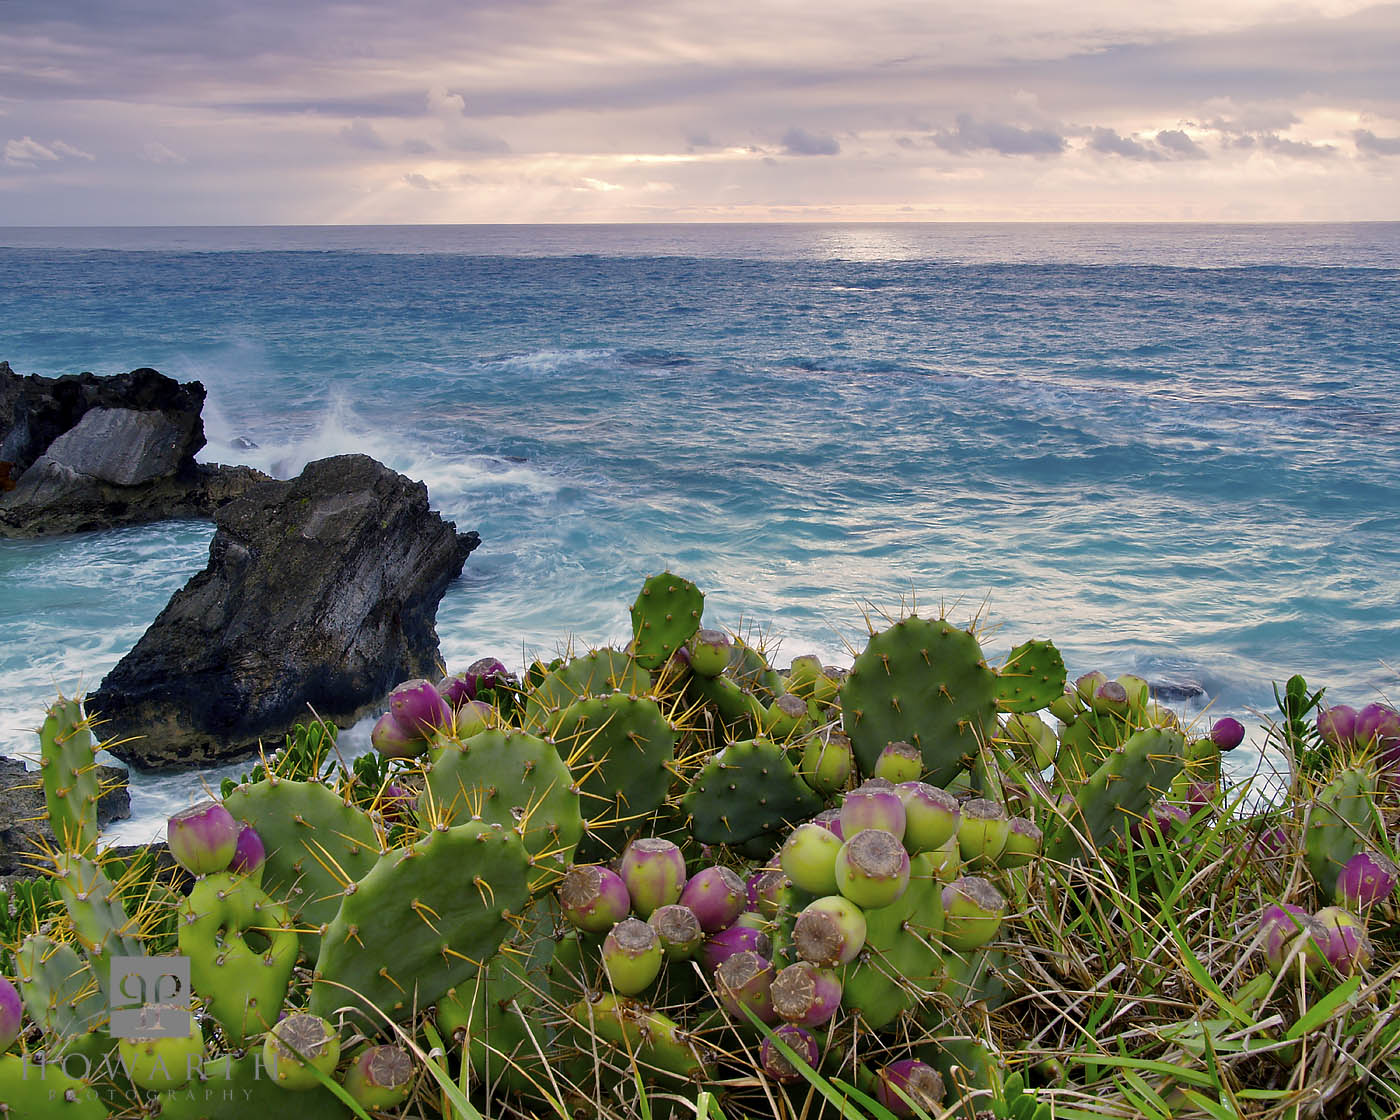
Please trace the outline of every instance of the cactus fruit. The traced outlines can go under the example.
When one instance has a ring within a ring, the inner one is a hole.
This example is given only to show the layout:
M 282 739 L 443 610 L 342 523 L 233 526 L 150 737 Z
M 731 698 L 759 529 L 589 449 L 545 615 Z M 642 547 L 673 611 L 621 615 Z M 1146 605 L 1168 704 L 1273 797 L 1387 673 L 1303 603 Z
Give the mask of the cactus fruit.
M 1305 908 L 1294 904 L 1272 904 L 1261 913 L 1256 928 L 1256 935 L 1260 940 L 1271 969 L 1276 973 L 1284 962 L 1288 948 L 1295 938 L 1313 919 Z
M 747 899 L 746 884 L 736 873 L 723 866 L 712 866 L 703 869 L 688 879 L 678 901 L 693 913 L 706 934 L 714 933 L 732 924 L 744 910 Z
M 764 1075 L 781 1084 L 793 1083 L 802 1079 L 802 1071 L 790 1062 L 775 1044 L 774 1039 L 778 1039 L 789 1048 L 809 1067 L 815 1068 L 819 1063 L 821 1051 L 816 1039 L 808 1030 L 794 1024 L 786 1023 L 775 1028 L 770 1036 L 765 1037 L 760 1047 L 760 1065 Z
M 856 833 L 840 847 L 835 860 L 835 880 L 840 894 L 868 911 L 890 905 L 903 895 L 910 882 L 910 858 L 900 841 L 891 833 L 878 829 L 863 829 Z
M 620 1058 L 625 1065 L 634 1062 L 644 1076 L 659 1071 L 687 1080 L 697 1080 L 704 1074 L 705 1066 L 694 1045 L 674 1021 L 631 1000 L 606 992 L 594 997 L 586 997 L 569 1007 L 569 1016 L 594 1039 L 601 1041 L 622 1052 Z
M 1009 829 L 1005 847 L 995 861 L 997 866 L 1007 870 L 1023 866 L 1031 862 L 1040 854 L 1043 844 L 1043 835 L 1041 830 L 1032 820 L 1022 817 L 1014 817 L 1009 820 Z
M 578 929 L 592 933 L 603 933 L 625 918 L 631 910 L 631 900 L 626 885 L 617 874 L 608 868 L 591 865 L 577 865 L 567 871 L 559 887 L 559 895 L 562 912 L 566 919 Z
M 613 990 L 622 995 L 631 996 L 639 993 L 650 985 L 660 973 L 664 957 L 661 941 L 656 930 L 646 922 L 635 918 L 628 918 L 618 923 L 605 938 L 601 952 L 602 963 Z
M 426 740 L 438 731 L 450 728 L 452 715 L 451 707 L 433 683 L 424 679 L 415 679 L 399 683 L 388 696 L 389 715 L 393 718 L 403 736 Z
M 821 1026 L 828 1022 L 839 1010 L 843 989 L 839 974 L 831 969 L 818 966 L 803 959 L 787 966 L 777 973 L 772 983 L 771 991 L 775 1012 L 786 1022 L 809 1028 Z
M 888 832 L 897 839 L 903 839 L 907 824 L 904 803 L 893 785 L 876 779 L 868 782 L 844 795 L 840 809 L 840 823 L 843 836 L 848 838 L 865 829 L 877 829 Z
M 1335 887 L 1335 897 L 1344 905 L 1360 910 L 1364 910 L 1385 900 L 1394 892 L 1400 873 L 1393 862 L 1379 853 L 1371 851 L 1361 851 L 1349 859 L 1339 873 Z
M 167 819 L 167 840 L 171 854 L 182 866 L 197 876 L 225 870 L 233 858 L 239 834 L 239 824 L 223 804 L 216 801 L 206 800 L 178 812 Z
M 921 778 L 923 769 L 922 753 L 910 744 L 901 740 L 886 745 L 876 759 L 872 776 L 897 784 L 907 781 L 916 781 Z
M 698 954 L 705 940 L 705 931 L 695 913 L 685 904 L 670 904 L 656 908 L 647 920 L 659 939 L 666 960 L 687 960 Z
M 1006 909 L 1006 900 L 999 890 L 985 879 L 975 876 L 964 876 L 943 888 L 942 894 L 944 917 L 943 939 L 946 945 L 958 952 L 966 952 L 980 948 L 994 940 L 999 932 Z
M 317 1072 L 329 1077 L 338 1065 L 340 1052 L 340 1039 L 333 1026 L 324 1018 L 303 1012 L 294 1012 L 278 1022 L 268 1031 L 263 1048 L 264 1065 L 269 1074 L 282 1088 L 293 1091 L 314 1090 L 320 1083 Z
M 766 957 L 772 953 L 772 945 L 767 933 L 749 926 L 736 924 L 709 936 L 702 949 L 702 959 L 706 969 L 712 972 L 731 956 L 741 951 L 754 951 Z
M 906 826 L 903 839 L 907 849 L 914 854 L 939 848 L 957 834 L 961 818 L 961 811 L 957 799 L 945 790 L 920 782 L 906 782 L 896 786 L 895 791 L 905 809 Z
M 942 1076 L 928 1064 L 918 1059 L 904 1059 L 883 1067 L 878 1074 L 876 1097 L 880 1104 L 898 1117 L 912 1117 L 919 1114 L 915 1109 L 930 1115 L 938 1113 L 943 1105 L 946 1091 Z
M 903 1013 L 931 996 L 939 987 L 942 965 L 938 941 L 943 922 L 939 881 L 934 877 L 929 856 L 921 855 L 912 860 L 909 886 L 893 904 L 864 912 L 866 931 L 863 951 L 843 972 L 843 1005 L 850 1011 L 859 1013 L 866 1025 L 875 1030 L 882 1029 Z
M 1052 765 L 1058 751 L 1059 741 L 1054 731 L 1034 713 L 1013 713 L 1004 724 L 1000 741 L 1010 745 L 1014 752 L 1038 772 Z
M 315 1014 L 329 1014 L 343 1004 L 369 1003 L 393 1019 L 403 1019 L 431 1003 L 482 966 L 493 955 L 527 902 L 529 857 L 515 833 L 477 821 L 434 832 L 411 847 L 392 850 L 347 893 L 321 941 L 309 1008 Z M 463 870 L 472 877 L 463 883 Z
M 1240 746 L 1245 737 L 1245 729 L 1243 724 L 1238 720 L 1231 717 L 1225 717 L 1215 722 L 1211 730 L 1211 738 L 1220 751 L 1227 752 Z
M 0 976 L 0 1053 L 8 1050 L 22 1030 L 23 1009 L 22 1001 L 18 990 L 10 980 Z
M 799 770 L 801 775 L 814 790 L 825 796 L 833 795 L 845 787 L 854 769 L 854 759 L 849 738 L 837 730 L 810 735 L 803 745 Z
M 392 712 L 386 712 L 378 718 L 371 731 L 371 744 L 380 755 L 388 759 L 407 759 L 419 756 L 430 747 L 427 739 L 420 734 L 405 732 Z
M 822 807 L 819 797 L 796 773 L 782 748 L 768 740 L 758 739 L 731 744 L 700 771 L 682 800 L 682 809 L 690 816 L 692 837 L 703 843 L 740 844 L 767 834 L 779 834 L 791 823 L 808 819 Z
M 706 678 L 716 678 L 728 667 L 732 644 L 728 636 L 720 630 L 703 628 L 696 631 L 690 640 L 687 647 L 690 655 L 690 666 L 693 673 Z
M 93 744 L 89 721 L 84 718 L 78 701 L 60 698 L 47 712 L 39 733 L 41 778 L 49 822 L 62 851 L 86 852 L 95 845 L 98 832 L 97 805 L 99 786 L 94 759 L 97 747 Z
M 748 1024 L 745 1007 L 766 1024 L 776 1023 L 779 1019 L 774 1008 L 771 988 L 776 973 L 770 960 L 754 951 L 746 950 L 734 954 L 724 961 L 715 972 L 715 989 L 722 1006 L 741 1023 Z
M 705 597 L 692 582 L 666 571 L 646 580 L 630 611 L 633 629 L 632 649 L 638 663 L 645 669 L 658 670 L 678 648 L 683 648 L 699 628 Z
M 1006 812 L 997 802 L 977 797 L 962 804 L 957 836 L 961 857 L 966 864 L 974 868 L 985 868 L 997 863 L 1008 841 L 1010 830 L 1010 823 Z
M 779 852 L 779 858 L 783 871 L 795 887 L 814 895 L 829 895 L 837 893 L 837 857 L 843 846 L 842 840 L 822 825 L 810 822 L 799 826 L 785 840 Z
M 403 1103 L 410 1095 L 414 1077 L 414 1068 L 411 1056 L 401 1046 L 379 1045 L 366 1048 L 357 1055 L 345 1072 L 343 1085 L 355 1101 L 365 1109 L 391 1109 Z
M 672 842 L 663 838 L 642 838 L 632 842 L 624 851 L 618 865 L 618 873 L 627 887 L 634 912 L 644 919 L 660 906 L 678 903 L 687 880 L 684 857 L 677 846 Z
M 266 849 L 257 831 L 248 822 L 238 822 L 238 832 L 233 856 L 227 869 L 241 875 L 253 876 L 260 883 L 262 868 L 266 861 Z
M 1004 711 L 1016 713 L 1031 713 L 1047 707 L 1062 695 L 1066 682 L 1066 669 L 1060 653 L 1050 641 L 1034 640 L 1023 643 L 1012 650 L 997 675 L 996 692 L 998 706 Z
M 1330 966 L 1343 976 L 1349 976 L 1370 966 L 1373 954 L 1365 923 L 1343 907 L 1329 906 L 1317 911 L 1314 917 L 1326 937 L 1320 941 L 1323 955 Z
M 840 894 L 816 899 L 799 913 L 794 924 L 792 939 L 794 948 L 800 958 L 824 968 L 848 964 L 858 956 L 865 944 L 868 930 L 867 916 L 861 908 Z
M 1304 839 L 1308 867 L 1326 898 L 1335 898 L 1338 876 L 1349 860 L 1368 847 L 1374 825 L 1375 807 L 1372 799 L 1373 785 L 1370 773 L 1365 769 L 1354 767 L 1342 770 L 1318 793 L 1310 812 L 1307 832 Z
M 797 696 L 787 693 L 783 693 L 775 698 L 765 710 L 762 722 L 763 733 L 776 741 L 786 742 L 807 732 L 811 725 L 807 702 Z
M 204 1060 L 204 1041 L 198 1020 L 191 1014 L 189 1034 L 182 1036 L 149 1039 L 125 1037 L 117 1040 L 122 1067 L 132 1084 L 147 1091 L 160 1092 L 176 1089 L 187 1084 L 196 1074 Z
M 201 878 L 180 905 L 177 931 L 180 952 L 190 959 L 191 981 L 205 1000 L 208 1012 L 219 1021 L 229 1041 L 237 1047 L 275 1022 L 284 1001 L 296 961 L 298 940 L 287 908 L 269 898 L 252 879 L 223 871 Z
M 871 773 L 877 758 L 888 743 L 901 740 L 910 742 L 922 752 L 926 781 L 943 786 L 975 755 L 995 727 L 997 676 L 986 665 L 975 636 L 942 620 L 929 620 L 911 616 L 872 636 L 863 652 L 855 658 L 850 674 L 840 688 L 844 730 L 850 737 L 861 771 Z

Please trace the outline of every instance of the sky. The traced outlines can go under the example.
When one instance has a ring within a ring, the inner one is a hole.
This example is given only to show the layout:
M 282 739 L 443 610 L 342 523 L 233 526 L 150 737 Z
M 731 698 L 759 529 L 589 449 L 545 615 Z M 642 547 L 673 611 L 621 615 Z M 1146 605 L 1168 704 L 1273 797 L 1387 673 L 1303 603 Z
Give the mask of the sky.
M 1344 0 L 966 0 L 385 0 L 378 4 L 299 0 L 0 0 L 0 226 L 502 222 L 829 221 L 1400 221 L 1400 5 Z

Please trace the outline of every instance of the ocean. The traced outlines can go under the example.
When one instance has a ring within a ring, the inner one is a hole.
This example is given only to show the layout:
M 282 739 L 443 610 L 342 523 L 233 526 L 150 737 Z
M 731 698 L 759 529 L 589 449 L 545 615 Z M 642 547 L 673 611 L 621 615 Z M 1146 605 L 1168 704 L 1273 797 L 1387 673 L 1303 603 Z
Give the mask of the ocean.
M 248 463 L 285 478 L 322 456 L 361 450 L 427 484 L 433 506 L 484 542 L 442 600 L 437 626 L 449 668 L 491 653 L 518 667 L 533 655 L 627 639 L 627 608 L 645 576 L 669 565 L 707 592 L 706 623 L 781 639 L 777 662 L 808 651 L 845 663 L 872 621 L 912 606 L 980 625 L 992 660 L 1027 637 L 1053 638 L 1075 675 L 1095 668 L 1202 686 L 1209 702 L 1184 705 L 1187 718 L 1236 715 L 1255 731 L 1229 762 L 1237 777 L 1257 768 L 1273 683 L 1299 671 L 1340 703 L 1400 698 L 1400 224 L 1259 226 L 869 225 L 0 229 L 0 353 L 19 373 L 120 372 L 143 365 L 207 386 L 205 461 Z M 0 542 L 0 754 L 30 753 L 46 701 L 93 688 L 208 555 L 209 524 L 174 522 L 39 542 Z M 219 772 L 133 779 L 135 816 L 109 838 L 144 841 Z M 364 724 L 344 737 L 353 750 L 368 744 Z

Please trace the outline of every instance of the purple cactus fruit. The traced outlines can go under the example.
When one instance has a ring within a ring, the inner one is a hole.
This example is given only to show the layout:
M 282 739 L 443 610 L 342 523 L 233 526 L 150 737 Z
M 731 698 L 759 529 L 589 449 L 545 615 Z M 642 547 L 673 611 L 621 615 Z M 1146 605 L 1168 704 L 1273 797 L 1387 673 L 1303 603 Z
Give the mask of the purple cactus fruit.
M 722 631 L 705 628 L 696 631 L 689 644 L 691 670 L 698 675 L 710 678 L 717 677 L 728 665 L 732 644 L 730 638 Z
M 656 930 L 646 922 L 636 918 L 628 918 L 615 925 L 604 940 L 601 952 L 602 963 L 614 991 L 625 996 L 636 995 L 650 985 L 659 975 L 664 957 L 662 944 Z
M 1241 745 L 1245 736 L 1245 726 L 1239 721 L 1231 717 L 1225 717 L 1215 722 L 1211 730 L 1211 738 L 1221 752 L 1227 752 L 1235 749 Z
M 453 730 L 456 737 L 463 740 L 468 739 L 492 727 L 496 722 L 496 711 L 488 702 L 477 700 L 470 700 L 455 711 L 454 717 Z
M 828 895 L 836 892 L 836 862 L 843 843 L 836 835 L 820 824 L 809 822 L 793 830 L 782 845 L 779 855 L 783 871 L 795 886 L 814 895 Z
M 1124 718 L 1128 715 L 1130 706 L 1127 690 L 1122 684 L 1115 680 L 1106 682 L 1098 686 L 1092 698 L 1091 705 L 1095 714 L 1101 716 L 1115 716 Z
M 450 726 L 452 711 L 434 684 L 424 679 L 413 679 L 400 684 L 388 695 L 389 711 L 405 738 L 417 737 L 426 738 L 436 731 Z
M 347 1091 L 362 1108 L 373 1110 L 392 1109 L 407 1099 L 412 1088 L 414 1069 L 412 1058 L 407 1051 L 397 1046 L 379 1045 L 369 1047 L 358 1054 L 345 1073 L 343 1083 Z
M 873 776 L 882 778 L 896 784 L 911 781 L 918 781 L 924 773 L 923 757 L 921 751 L 908 742 L 896 741 L 886 745 L 877 757 L 873 769 Z
M 420 735 L 406 733 L 392 712 L 386 712 L 378 718 L 371 732 L 371 744 L 380 755 L 389 759 L 407 759 L 416 757 L 424 752 L 428 746 L 426 739 Z
M 719 968 L 725 960 L 739 952 L 752 951 L 766 957 L 770 955 L 772 950 L 771 942 L 766 933 L 748 926 L 736 924 L 709 936 L 702 949 L 702 959 L 708 971 L 713 972 Z
M 1006 907 L 1006 900 L 999 890 L 985 879 L 975 876 L 963 876 L 944 888 L 942 898 L 945 915 L 944 943 L 957 952 L 966 952 L 980 948 L 993 941 L 999 932 Z
M 1158 833 L 1164 837 L 1171 836 L 1188 824 L 1191 818 L 1191 813 L 1181 806 L 1161 800 L 1150 807 L 1146 816 L 1140 819 L 1134 819 L 1129 826 L 1129 833 L 1134 840 L 1142 841 L 1144 837 L 1153 833 Z
M 1030 819 L 1022 817 L 1014 817 L 1009 820 L 1009 829 L 1005 847 L 996 862 L 999 867 L 1007 869 L 1023 866 L 1029 863 L 1040 854 L 1043 842 L 1043 831 Z
M 819 967 L 803 959 L 780 970 L 773 981 L 771 990 L 774 1007 L 779 1017 L 787 1022 L 804 1027 L 818 1027 L 829 1021 L 839 1009 L 843 990 L 840 976 L 833 969 Z
M 1362 851 L 1351 857 L 1339 872 L 1334 893 L 1340 902 L 1355 909 L 1364 910 L 1387 898 L 1394 892 L 1400 873 L 1393 862 L 1380 853 L 1372 851 Z
M 799 1026 L 786 1023 L 775 1028 L 771 1037 L 766 1037 L 760 1047 L 760 1062 L 764 1075 L 779 1083 L 791 1083 L 802 1079 L 802 1072 L 781 1053 L 773 1041 L 773 1037 L 778 1038 L 811 1068 L 816 1068 L 820 1059 L 820 1047 L 810 1032 Z
M 20 994 L 12 982 L 8 978 L 0 977 L 0 1055 L 8 1050 L 22 1030 L 23 1009 Z
M 666 959 L 682 960 L 692 958 L 700 951 L 705 939 L 705 932 L 695 913 L 688 906 L 681 904 L 672 904 L 657 908 L 647 920 L 657 935 Z
M 714 933 L 732 924 L 745 909 L 747 898 L 746 884 L 734 871 L 722 866 L 712 866 L 700 870 L 686 882 L 678 901 L 691 910 L 706 934 Z
M 631 909 L 631 897 L 622 878 L 608 868 L 592 865 L 577 865 L 568 869 L 561 882 L 559 895 L 562 911 L 567 920 L 577 928 L 589 933 L 602 933 L 626 918 Z
M 1358 713 L 1352 706 L 1339 704 L 1319 710 L 1316 723 L 1317 730 L 1322 739 L 1335 749 L 1349 747 L 1355 739 L 1356 725 Z
M 841 825 L 839 808 L 825 809 L 816 815 L 810 823 L 818 824 L 830 831 L 839 839 L 844 842 L 844 835 Z
M 799 914 L 794 925 L 792 939 L 794 948 L 802 959 L 823 967 L 832 967 L 849 963 L 858 956 L 865 943 L 867 924 L 864 912 L 854 903 L 839 894 L 816 899 Z
M 878 780 L 868 782 L 844 795 L 840 811 L 840 819 L 843 836 L 850 837 L 865 829 L 881 829 L 902 840 L 906 826 L 906 816 L 904 806 L 893 785 L 888 783 L 877 784 Z
M 915 1108 L 931 1116 L 940 1112 L 945 1095 L 945 1086 L 941 1075 L 929 1065 L 916 1059 L 904 1059 L 886 1066 L 879 1071 L 876 1092 L 877 1101 L 897 1117 L 912 1117 L 916 1115 Z
M 909 855 L 899 840 L 889 832 L 868 827 L 858 832 L 838 850 L 835 861 L 835 880 L 840 894 L 864 909 L 877 909 L 892 903 L 902 896 L 909 883 L 911 871 Z
M 1277 973 L 1286 958 L 1288 948 L 1294 939 L 1313 919 L 1306 909 L 1296 904 L 1272 904 L 1265 908 L 1260 917 L 1257 928 L 1266 957 L 1272 970 Z
M 1091 704 L 1099 688 L 1109 680 L 1101 671 L 1096 670 L 1080 676 L 1075 682 L 1076 694 L 1085 706 Z
M 498 658 L 491 657 L 483 657 L 471 663 L 463 675 L 471 682 L 473 699 L 485 690 L 515 684 L 515 678 Z
M 961 815 L 957 798 L 947 791 L 920 781 L 907 781 L 896 786 L 896 792 L 906 810 L 906 827 L 903 839 L 906 847 L 912 853 L 931 851 L 940 847 L 952 836 L 956 834 Z
M 1383 752 L 1389 748 L 1400 746 L 1400 713 L 1388 705 L 1373 703 L 1365 706 L 1356 715 L 1354 738 L 1358 746 L 1376 745 Z
M 1246 848 L 1249 858 L 1258 859 L 1279 859 L 1289 854 L 1291 847 L 1290 837 L 1286 829 L 1280 825 L 1273 825 L 1259 830 L 1249 841 Z
M 202 802 L 181 811 L 168 818 L 167 837 L 170 853 L 180 864 L 195 875 L 204 875 L 225 870 L 233 859 L 238 839 L 238 823 L 221 802 L 211 800 Z
M 771 987 L 775 974 L 771 960 L 751 950 L 745 950 L 731 956 L 723 962 L 715 972 L 715 986 L 722 1005 L 740 1022 L 747 1023 L 748 1019 L 741 1008 L 748 1007 L 763 1023 L 772 1024 L 778 1021 L 772 998 Z
M 976 868 L 993 866 L 1006 846 L 1010 830 L 1009 819 L 1003 807 L 994 800 L 976 798 L 962 804 L 958 830 L 958 842 L 962 859 L 970 866 Z
M 400 822 L 410 820 L 416 813 L 416 800 L 413 794 L 403 787 L 393 783 L 385 785 L 381 792 L 378 804 L 381 817 L 388 822 Z
M 1323 955 L 1329 965 L 1346 977 L 1369 966 L 1373 956 L 1365 922 L 1343 907 L 1329 906 L 1318 911 L 1313 917 L 1325 933 L 1320 942 Z
M 464 705 L 475 699 L 475 683 L 464 671 L 442 677 L 435 686 L 442 697 L 453 710 L 458 710 Z
M 810 736 L 804 743 L 799 770 L 804 778 L 817 792 L 827 796 L 833 795 L 845 787 L 855 767 L 853 749 L 849 738 L 841 732 L 831 731 Z
M 632 909 L 641 917 L 646 918 L 659 906 L 678 902 L 687 880 L 684 857 L 675 843 L 662 838 L 639 838 L 627 846 L 619 862 L 618 872 L 626 885 L 632 901 Z
M 259 875 L 266 859 L 266 850 L 261 838 L 251 824 L 239 821 L 234 852 L 227 870 L 242 875 Z

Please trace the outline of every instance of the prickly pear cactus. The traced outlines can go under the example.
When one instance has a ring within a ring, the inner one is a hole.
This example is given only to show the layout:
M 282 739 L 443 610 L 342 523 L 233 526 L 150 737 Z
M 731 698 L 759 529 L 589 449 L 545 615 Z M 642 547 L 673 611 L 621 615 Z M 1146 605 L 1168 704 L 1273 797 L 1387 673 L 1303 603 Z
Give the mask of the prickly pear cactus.
M 871 636 L 865 650 L 856 657 L 850 674 L 840 689 L 843 724 L 863 773 L 872 773 L 880 752 L 891 742 L 906 741 L 920 748 L 928 783 L 945 786 L 979 751 L 980 747 L 995 731 L 998 678 L 986 665 L 977 638 L 941 619 L 931 620 L 912 615 Z
M 49 1039 L 73 1039 L 97 1028 L 107 1017 L 107 1003 L 93 971 L 70 945 L 57 942 L 36 933 L 25 940 L 16 956 L 19 985 L 25 1009 Z
M 1317 795 L 1310 810 L 1305 846 L 1309 869 L 1325 897 L 1333 900 L 1338 876 L 1346 862 L 1368 846 L 1368 840 L 1375 831 L 1376 809 L 1373 801 L 1374 785 L 1372 775 L 1362 767 L 1351 767 L 1340 771 Z
M 160 1120 L 244 1120 L 248 1117 L 278 1117 L 293 1115 L 299 1120 L 348 1120 L 353 1114 L 330 1090 L 321 1086 L 291 1093 L 269 1074 L 264 1064 L 262 1051 L 258 1049 L 238 1058 L 228 1055 L 207 1059 L 196 1079 L 184 1089 L 161 1094 Z
M 1047 857 L 1061 862 L 1089 854 L 1075 829 L 1095 848 L 1101 848 L 1124 833 L 1132 822 L 1143 818 L 1153 803 L 1163 797 L 1184 764 L 1184 737 L 1176 730 L 1146 729 L 1135 732 L 1075 791 L 1073 804 L 1064 819 L 1052 818 L 1044 850 Z
M 731 744 L 700 771 L 682 800 L 682 809 L 690 817 L 692 836 L 702 843 L 740 844 L 766 834 L 776 834 L 814 815 L 822 806 L 822 800 L 797 773 L 783 748 L 764 738 Z
M 118 890 L 98 864 L 83 856 L 65 852 L 58 860 L 57 891 L 67 911 L 79 944 L 92 967 L 100 987 L 109 997 L 110 961 L 112 956 L 144 956 L 137 922 L 126 913 Z
M 632 650 L 638 664 L 648 670 L 657 671 L 678 648 L 684 645 L 699 628 L 705 597 L 692 582 L 666 571 L 647 579 L 630 610 L 633 628 Z
M 563 710 L 579 700 L 594 696 L 605 696 L 618 691 L 638 696 L 650 693 L 652 686 L 651 675 L 626 653 L 608 648 L 602 648 L 574 658 L 546 674 L 526 697 L 524 722 L 527 728 L 551 734 Z
M 374 867 L 380 855 L 380 843 L 371 820 L 325 785 L 270 777 L 256 783 L 238 786 L 225 799 L 225 807 L 237 818 L 253 825 L 268 852 L 261 885 L 274 900 L 284 901 L 302 932 L 303 945 L 309 954 L 315 953 L 320 929 L 334 917 L 347 888 Z
M 0 1055 L 0 1101 L 7 1117 L 53 1120 L 103 1120 L 110 1115 L 99 1094 L 89 1082 L 68 1074 L 58 1062 L 36 1066 L 29 1058 L 14 1054 Z
M 337 1007 L 371 1005 L 398 1021 L 429 1005 L 476 973 L 495 953 L 528 901 L 529 856 L 515 831 L 475 822 L 433 832 L 414 845 L 387 853 L 344 899 L 322 938 L 310 1003 L 311 1012 L 328 1018 Z
M 48 817 L 60 847 L 64 851 L 85 852 L 95 845 L 98 832 L 97 805 L 99 786 L 94 759 L 97 748 L 93 743 L 89 722 L 83 717 L 79 701 L 60 698 L 48 711 L 40 730 L 40 769 Z
M 658 1071 L 688 1080 L 700 1080 L 706 1070 L 700 1049 L 692 1038 L 673 1020 L 639 1002 L 605 992 L 593 997 L 584 997 L 569 1008 L 569 1015 L 586 1034 L 586 1044 L 591 1046 L 593 1037 L 618 1051 L 617 1058 L 625 1067 L 633 1054 L 642 1077 L 653 1079 Z
M 1012 650 L 997 676 L 997 703 L 1003 711 L 1018 713 L 1034 712 L 1045 708 L 1062 695 L 1066 681 L 1066 669 L 1060 653 L 1050 641 L 1034 640 L 1021 644 Z
M 528 854 L 538 862 L 541 873 L 553 868 L 561 874 L 571 859 L 583 832 L 579 795 L 575 790 L 573 775 L 552 744 L 525 732 L 508 729 L 491 729 L 458 743 L 449 743 L 430 771 L 419 804 L 420 818 L 427 827 L 477 820 L 517 832 Z

